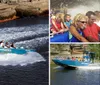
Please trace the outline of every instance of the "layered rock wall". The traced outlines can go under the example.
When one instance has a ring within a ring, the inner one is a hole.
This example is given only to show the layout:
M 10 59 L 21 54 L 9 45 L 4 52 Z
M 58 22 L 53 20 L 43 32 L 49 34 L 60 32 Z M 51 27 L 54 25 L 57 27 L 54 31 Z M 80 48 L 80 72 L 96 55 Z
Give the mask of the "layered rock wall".
M 1 4 L 0 2 L 0 20 L 8 18 L 10 18 L 17 15 L 17 16 L 21 17 L 28 16 L 41 16 L 48 15 L 49 14 L 48 9 L 48 0 L 0 0 Z M 5 3 L 7 4 L 4 4 Z

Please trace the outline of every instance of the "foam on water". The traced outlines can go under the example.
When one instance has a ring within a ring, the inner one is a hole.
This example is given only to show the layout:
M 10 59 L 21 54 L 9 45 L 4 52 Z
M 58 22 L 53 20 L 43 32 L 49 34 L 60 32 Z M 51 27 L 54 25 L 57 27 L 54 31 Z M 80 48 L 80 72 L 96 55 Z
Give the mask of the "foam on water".
M 48 51 L 47 50 L 45 46 L 49 47 L 48 46 L 48 24 L 47 20 L 49 19 L 45 19 L 37 18 L 37 20 L 34 18 L 21 18 L 23 19 L 19 19 L 14 21 L 4 23 L 0 23 L 0 40 L 4 40 L 5 42 L 9 42 L 9 43 L 13 42 L 14 43 L 16 47 L 21 47 L 31 49 L 37 49 L 35 50 L 39 49 L 39 52 L 42 51 L 43 49 L 41 50 L 42 46 L 44 48 L 44 51 Z M 1 54 L 0 52 L 0 65 L 6 66 L 7 65 L 14 65 L 12 66 L 19 65 L 24 65 L 31 64 L 42 61 L 45 61 L 45 59 L 39 54 L 35 52 L 28 52 L 27 54 L 21 55 L 6 53 L 8 54 Z M 34 21 L 35 19 L 35 23 Z
M 57 69 L 62 68 L 64 67 L 58 66 L 57 66 L 52 69 Z
M 22 47 L 29 48 L 33 48 L 31 47 L 37 48 L 43 46 L 45 46 L 47 44 L 48 38 L 49 37 L 41 37 L 43 38 L 39 38 L 28 40 L 17 42 L 14 44 L 18 47 Z
M 32 64 L 38 62 L 45 61 L 45 60 L 39 53 L 35 52 L 29 52 L 26 54 L 21 55 L 9 53 L 5 54 L 0 54 L 0 65 L 6 66 L 9 65 L 16 66 L 14 65 L 19 65 L 24 66 L 22 65 Z
M 48 26 L 47 24 L 37 24 L 35 25 L 20 26 L 22 27 L 19 26 L 15 27 L 17 26 L 13 27 L 4 27 L 1 29 L 0 30 L 0 40 L 4 40 L 6 43 L 6 41 L 10 43 L 10 42 L 14 42 L 15 46 L 18 47 L 22 47 L 32 49 L 37 49 L 42 47 L 40 46 L 44 47 L 44 44 L 46 46 L 47 45 L 48 47 L 48 28 L 47 30 Z
M 44 28 L 40 25 L 40 26 L 36 26 L 36 27 L 31 27 L 30 25 L 29 27 L 11 27 L 9 28 L 9 27 L 5 27 L 6 28 L 0 29 L 0 35 L 1 37 L 0 37 L 0 40 L 4 39 L 3 40 L 7 40 L 7 41 L 10 41 L 11 39 L 22 39 L 25 38 L 25 37 L 32 38 L 32 37 L 38 37 L 40 34 L 42 38 L 43 35 L 48 35 L 48 29 L 46 29 L 47 28 L 47 26 L 44 26 Z M 40 27 L 41 26 L 41 27 Z M 45 28 L 45 29 L 44 28 Z M 44 29 L 44 30 L 43 30 Z M 13 36 L 12 35 L 13 35 Z
M 89 70 L 93 70 L 100 69 L 100 66 L 98 65 L 90 65 L 88 66 L 82 66 L 78 67 L 78 69 Z

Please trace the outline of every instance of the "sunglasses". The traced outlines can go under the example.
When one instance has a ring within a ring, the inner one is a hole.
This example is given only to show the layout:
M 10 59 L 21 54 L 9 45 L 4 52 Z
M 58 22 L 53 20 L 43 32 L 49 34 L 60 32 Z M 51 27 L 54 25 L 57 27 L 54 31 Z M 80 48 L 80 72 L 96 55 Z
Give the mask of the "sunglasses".
M 79 21 L 84 24 L 84 23 L 88 23 L 85 21 Z

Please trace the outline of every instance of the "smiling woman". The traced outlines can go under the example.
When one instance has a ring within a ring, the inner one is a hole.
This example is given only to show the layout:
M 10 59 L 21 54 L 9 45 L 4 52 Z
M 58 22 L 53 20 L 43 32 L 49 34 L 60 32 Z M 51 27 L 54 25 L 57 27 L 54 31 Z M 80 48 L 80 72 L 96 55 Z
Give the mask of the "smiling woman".
M 85 15 L 81 14 L 77 14 L 74 18 L 72 24 L 70 28 L 70 31 L 69 36 L 70 42 L 80 42 L 80 41 L 84 42 L 88 42 L 88 40 L 86 40 L 83 36 L 82 30 L 86 27 L 87 19 L 87 17 Z

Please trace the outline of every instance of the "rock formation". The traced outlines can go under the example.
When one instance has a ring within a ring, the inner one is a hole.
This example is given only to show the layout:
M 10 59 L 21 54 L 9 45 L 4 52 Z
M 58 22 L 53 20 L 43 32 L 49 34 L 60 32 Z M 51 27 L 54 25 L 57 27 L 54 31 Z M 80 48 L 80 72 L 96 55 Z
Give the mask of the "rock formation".
M 36 16 L 48 14 L 48 1 L 46 0 L 42 0 L 40 1 L 26 2 L 18 3 L 18 6 L 16 8 L 17 14 L 20 16 L 31 16 L 36 15 Z
M 0 2 L 3 2 L 1 3 L 0 4 L 0 20 L 7 19 L 7 18 L 11 18 L 17 15 L 17 16 L 21 17 L 28 16 L 41 16 L 48 15 L 49 14 L 48 9 L 48 0 L 0 0 Z M 4 4 L 5 3 L 7 4 Z
M 16 13 L 15 9 L 11 6 L 4 4 L 0 4 L 0 20 L 2 20 L 10 17 L 11 18 L 16 15 Z

